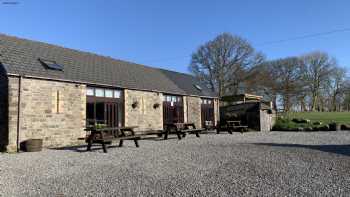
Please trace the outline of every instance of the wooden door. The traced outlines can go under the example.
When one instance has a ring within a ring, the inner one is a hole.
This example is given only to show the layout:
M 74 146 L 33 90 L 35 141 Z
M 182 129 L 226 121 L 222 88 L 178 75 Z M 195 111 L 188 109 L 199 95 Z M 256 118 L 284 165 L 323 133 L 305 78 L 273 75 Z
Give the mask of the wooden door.
M 116 127 L 117 125 L 117 116 L 116 111 L 117 113 L 117 107 L 116 103 L 105 103 L 105 117 L 106 123 L 108 126 L 109 127 Z
M 175 123 L 183 123 L 184 121 L 184 116 L 183 105 L 181 105 L 178 103 L 173 103 L 164 101 L 163 104 L 163 120 L 164 124 Z
M 201 106 L 201 120 L 203 129 L 205 126 L 205 121 L 212 121 L 213 125 L 215 125 L 214 120 L 215 122 L 214 117 L 214 103 L 212 102 L 208 103 L 202 103 Z
M 122 126 L 122 119 L 121 115 L 122 113 L 122 109 L 120 105 L 120 103 L 112 102 L 108 102 L 110 103 L 105 103 L 105 116 L 106 124 L 110 127 L 115 127 Z

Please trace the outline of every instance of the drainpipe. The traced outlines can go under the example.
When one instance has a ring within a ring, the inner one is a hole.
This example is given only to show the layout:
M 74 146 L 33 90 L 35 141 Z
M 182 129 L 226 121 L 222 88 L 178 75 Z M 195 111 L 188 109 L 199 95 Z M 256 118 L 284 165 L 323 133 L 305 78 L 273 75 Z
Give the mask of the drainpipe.
M 20 150 L 20 135 L 19 137 L 20 131 L 20 114 L 21 110 L 20 112 L 21 102 L 21 84 L 22 76 L 19 76 L 18 87 L 18 102 L 17 119 L 17 152 L 21 151 Z
M 186 122 L 189 122 L 189 115 L 188 117 L 189 112 L 188 99 L 188 97 L 186 97 L 186 113 L 187 119 L 186 117 Z
M 216 109 L 217 113 L 216 122 L 215 124 L 217 124 L 218 120 L 219 122 L 221 117 L 220 116 L 220 99 L 216 99 L 217 111 Z

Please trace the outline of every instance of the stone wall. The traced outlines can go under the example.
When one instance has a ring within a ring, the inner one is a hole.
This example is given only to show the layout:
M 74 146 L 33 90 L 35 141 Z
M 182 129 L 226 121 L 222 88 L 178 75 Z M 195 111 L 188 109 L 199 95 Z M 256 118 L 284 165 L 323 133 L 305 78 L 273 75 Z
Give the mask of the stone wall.
M 131 90 L 124 90 L 125 100 L 125 126 L 135 126 L 135 125 L 139 126 L 138 131 L 153 129 L 157 130 L 159 129 L 163 129 L 163 114 L 162 95 L 161 93 L 141 91 Z M 138 102 L 138 106 L 135 108 L 131 107 L 134 102 Z M 159 103 L 159 108 L 154 108 L 154 104 Z
M 269 114 L 267 110 L 260 110 L 260 131 L 271 131 L 273 126 L 273 114 Z
M 18 92 L 19 78 L 8 77 L 8 82 L 8 140 L 7 151 L 12 152 L 16 151 L 17 147 L 16 143 L 17 137 L 17 116 L 18 110 L 17 112 L 18 104 Z
M 22 142 L 28 139 L 35 138 L 39 138 L 43 139 L 44 147 L 56 147 L 76 144 L 79 143 L 78 138 L 85 136 L 86 100 L 86 85 L 26 78 L 22 78 L 21 83 L 21 105 L 19 130 L 19 141 Z M 163 108 L 162 93 L 131 90 L 124 90 L 125 112 L 125 126 L 139 126 L 138 131 L 152 129 L 156 130 L 163 129 Z M 6 110 L 7 112 L 0 116 L 0 123 L 1 127 L 0 134 L 0 145 L 7 145 L 7 151 L 11 152 L 16 151 L 17 145 L 17 126 L 19 77 L 6 77 L 4 76 L 0 78 L 0 106 L 6 106 L 0 108 L 0 110 Z M 184 96 L 184 120 L 187 122 L 194 122 L 199 129 L 201 126 L 201 98 L 190 96 Z M 215 120 L 218 120 L 217 100 L 215 105 Z M 134 102 L 139 103 L 136 108 L 131 107 Z M 157 108 L 153 108 L 156 103 L 160 104 Z
M 6 74 L 2 68 L 1 64 L 0 66 L 0 151 L 5 151 L 8 143 L 8 80 Z
M 184 111 L 183 109 L 184 113 L 184 122 L 189 122 L 188 119 L 187 104 L 187 97 L 185 96 L 182 97 L 183 101 L 183 105 Z
M 193 122 L 197 128 L 201 128 L 202 127 L 201 122 L 201 99 L 202 98 L 198 97 L 187 96 L 186 99 L 187 102 L 185 102 L 184 107 L 186 108 L 187 114 L 187 122 Z M 186 116 L 186 113 L 185 114 Z
M 219 114 L 220 116 L 219 109 L 219 101 L 218 99 L 214 99 L 214 122 L 216 126 L 217 123 L 220 119 Z
M 20 133 L 19 138 L 21 142 L 31 138 L 39 138 L 43 139 L 44 147 L 55 147 L 75 144 L 78 142 L 77 138 L 85 136 L 86 100 L 86 86 L 76 84 L 60 82 L 24 78 L 23 78 L 21 84 L 21 100 L 20 123 Z M 17 130 L 17 122 L 18 86 L 18 78 L 11 78 L 9 80 L 9 141 L 8 150 L 11 151 L 15 150 L 16 146 Z

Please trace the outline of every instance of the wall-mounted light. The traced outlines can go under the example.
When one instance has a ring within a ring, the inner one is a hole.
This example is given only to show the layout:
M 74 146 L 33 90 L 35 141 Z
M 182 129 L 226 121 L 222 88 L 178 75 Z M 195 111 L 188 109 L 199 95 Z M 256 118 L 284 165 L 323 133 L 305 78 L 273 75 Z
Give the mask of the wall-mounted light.
M 138 107 L 139 106 L 139 102 L 138 101 L 134 101 L 132 104 L 132 108 L 134 108 L 134 109 Z
M 155 103 L 153 106 L 154 109 L 156 109 L 160 107 L 160 104 L 159 103 Z

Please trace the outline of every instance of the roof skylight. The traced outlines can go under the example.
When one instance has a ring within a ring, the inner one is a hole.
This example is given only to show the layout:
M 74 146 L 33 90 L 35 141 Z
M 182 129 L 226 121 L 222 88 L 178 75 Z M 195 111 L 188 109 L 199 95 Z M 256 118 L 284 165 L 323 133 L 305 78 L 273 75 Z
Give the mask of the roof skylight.
M 43 59 L 39 58 L 38 60 L 42 63 L 40 64 L 44 64 L 42 65 L 49 69 L 61 71 L 63 71 L 64 67 L 61 65 L 55 62 L 55 61 Z
M 195 84 L 194 83 L 195 88 L 201 91 L 202 89 L 199 85 Z

